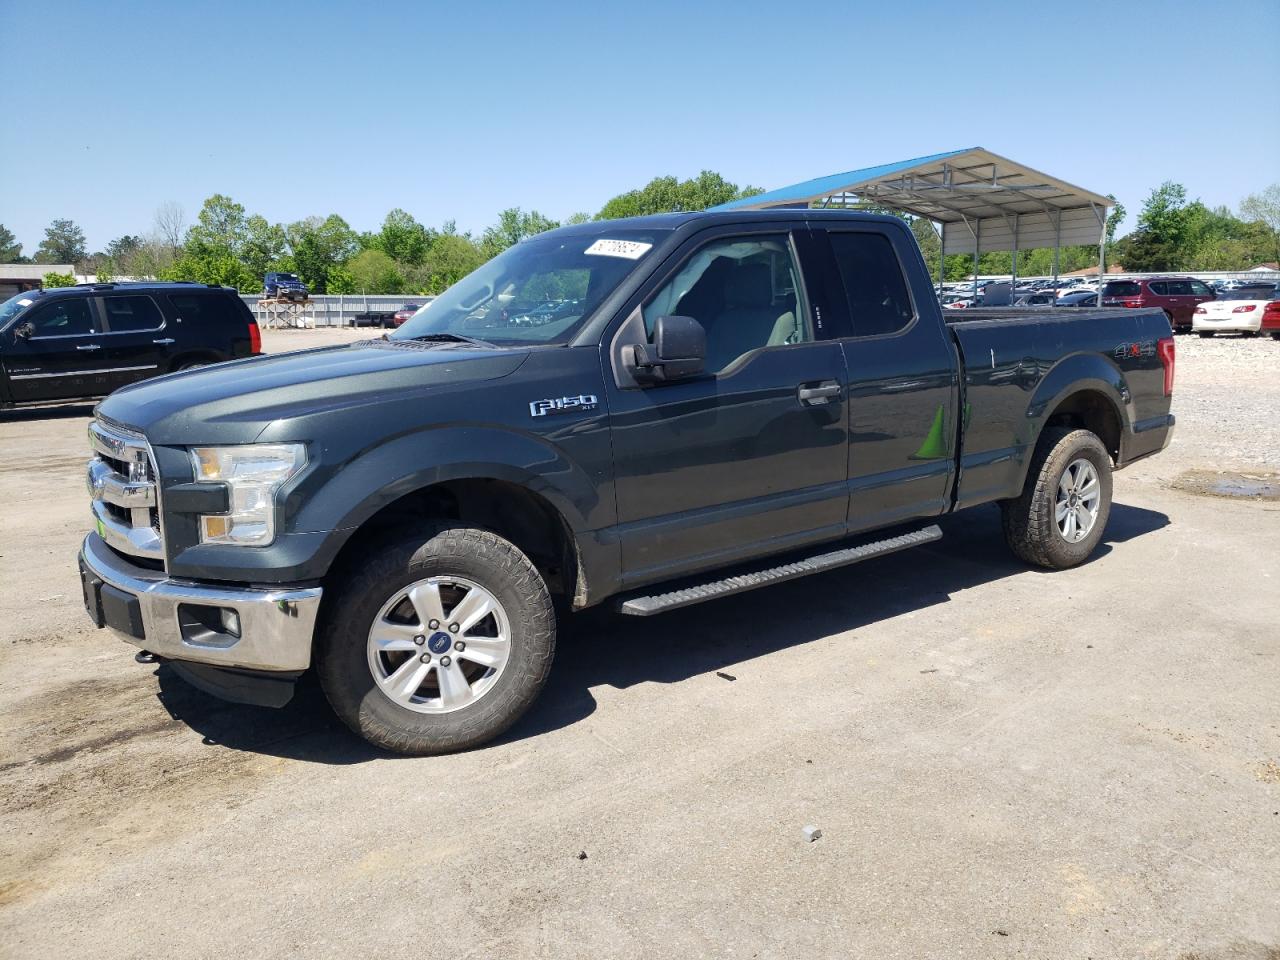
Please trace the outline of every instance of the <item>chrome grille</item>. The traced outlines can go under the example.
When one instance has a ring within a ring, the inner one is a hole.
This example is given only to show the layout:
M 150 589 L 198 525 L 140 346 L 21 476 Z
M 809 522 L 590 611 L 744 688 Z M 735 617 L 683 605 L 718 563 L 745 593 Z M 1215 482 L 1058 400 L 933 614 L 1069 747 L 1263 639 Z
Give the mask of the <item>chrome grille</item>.
M 95 455 L 88 463 L 87 485 L 92 499 L 92 508 L 98 532 L 111 547 L 133 556 L 162 561 L 164 555 L 155 467 L 149 446 L 143 434 L 95 419 L 89 426 L 89 443 Z

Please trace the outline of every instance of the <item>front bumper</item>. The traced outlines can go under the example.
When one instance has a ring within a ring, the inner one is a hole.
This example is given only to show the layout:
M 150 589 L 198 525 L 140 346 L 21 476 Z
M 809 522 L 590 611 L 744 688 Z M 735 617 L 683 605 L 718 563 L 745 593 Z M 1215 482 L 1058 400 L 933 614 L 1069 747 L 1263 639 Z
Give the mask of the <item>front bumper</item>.
M 312 639 L 322 593 L 321 587 L 285 587 L 265 588 L 201 583 L 168 579 L 163 573 L 130 563 L 113 550 L 95 533 L 88 534 L 81 548 L 80 563 L 86 607 L 97 625 L 110 627 L 125 640 L 162 658 L 224 667 L 272 671 L 301 671 L 310 667 Z M 199 620 L 211 610 L 233 610 L 239 622 L 239 636 L 202 628 Z

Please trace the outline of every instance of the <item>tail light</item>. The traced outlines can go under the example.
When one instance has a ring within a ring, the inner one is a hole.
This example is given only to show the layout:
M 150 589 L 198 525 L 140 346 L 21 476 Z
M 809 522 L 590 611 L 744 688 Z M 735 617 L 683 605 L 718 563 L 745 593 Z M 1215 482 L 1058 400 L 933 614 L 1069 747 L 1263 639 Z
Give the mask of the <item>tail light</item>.
M 261 334 L 258 324 L 254 321 L 250 321 L 248 325 L 248 330 L 251 347 L 251 355 L 257 355 L 262 353 Z
M 1280 327 L 1280 301 L 1272 301 L 1265 306 L 1261 320 L 1262 325 L 1268 327 L 1275 326 Z
M 1256 308 L 1256 304 L 1244 304 L 1237 307 L 1232 310 L 1232 314 L 1241 313 L 1246 313 L 1253 312 Z
M 1122 299 L 1117 301 L 1118 305 L 1128 308 L 1138 308 L 1142 306 L 1142 301 L 1139 299 Z
M 1197 315 L 1206 315 L 1207 313 L 1206 309 L 1202 306 L 1197 306 L 1194 312 Z
M 1158 340 L 1157 349 L 1164 373 L 1164 396 L 1171 396 L 1173 391 L 1175 368 L 1175 340 L 1171 337 Z

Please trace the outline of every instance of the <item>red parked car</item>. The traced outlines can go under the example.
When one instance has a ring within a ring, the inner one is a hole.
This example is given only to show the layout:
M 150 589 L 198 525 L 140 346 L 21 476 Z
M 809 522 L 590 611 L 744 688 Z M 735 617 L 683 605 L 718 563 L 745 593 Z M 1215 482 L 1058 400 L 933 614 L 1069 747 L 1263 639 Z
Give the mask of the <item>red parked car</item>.
M 1164 278 L 1112 280 L 1105 284 L 1102 291 L 1102 305 L 1132 308 L 1160 308 L 1166 313 L 1175 332 L 1191 331 L 1195 311 L 1199 304 L 1216 299 L 1214 291 L 1202 281 L 1188 277 L 1162 277 Z
M 410 319 L 421 308 L 421 304 L 409 303 L 402 306 L 399 310 L 394 313 L 393 318 L 394 326 L 398 328 Z

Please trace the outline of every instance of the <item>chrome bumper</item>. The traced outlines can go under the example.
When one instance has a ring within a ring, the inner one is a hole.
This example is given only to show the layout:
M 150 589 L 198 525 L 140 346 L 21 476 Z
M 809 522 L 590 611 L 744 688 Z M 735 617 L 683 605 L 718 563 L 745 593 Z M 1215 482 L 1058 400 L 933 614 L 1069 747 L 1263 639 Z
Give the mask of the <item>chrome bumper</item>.
M 256 588 L 174 581 L 163 574 L 128 562 L 110 549 L 95 532 L 86 537 L 79 556 L 86 574 L 137 599 L 143 636 L 136 636 L 118 626 L 113 629 L 126 641 L 164 658 L 222 666 L 261 670 L 298 671 L 310 666 L 312 638 L 322 592 L 321 588 Z M 205 642 L 185 638 L 178 611 L 179 604 L 233 609 L 239 618 L 240 636 Z M 91 584 L 86 584 L 86 604 L 94 603 Z

